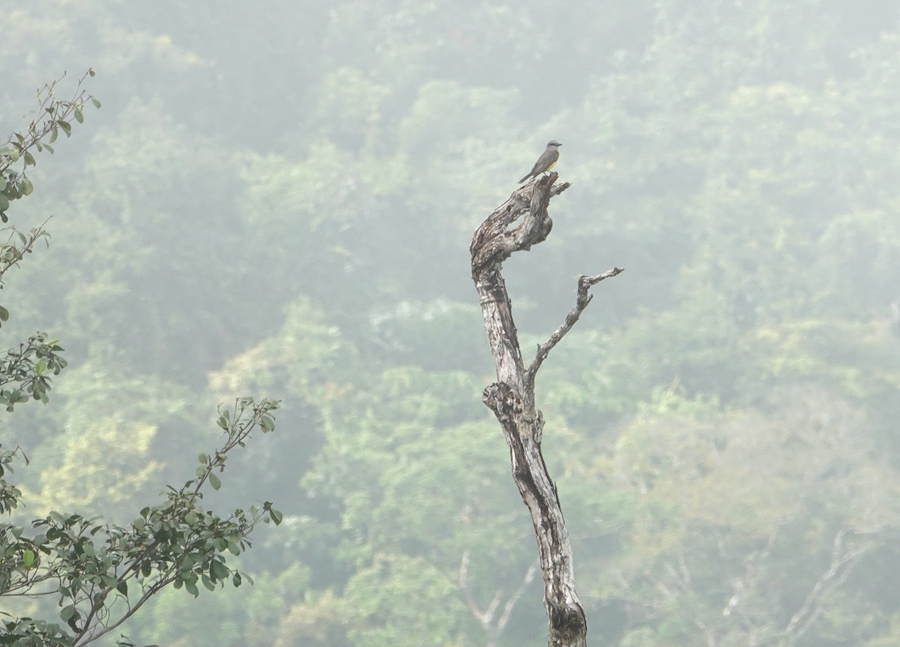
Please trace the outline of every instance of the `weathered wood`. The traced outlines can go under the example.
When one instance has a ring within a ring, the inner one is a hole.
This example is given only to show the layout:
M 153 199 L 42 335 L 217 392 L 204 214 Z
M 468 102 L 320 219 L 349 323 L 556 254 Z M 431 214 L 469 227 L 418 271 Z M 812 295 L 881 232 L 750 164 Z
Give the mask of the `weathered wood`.
M 541 455 L 541 443 L 544 421 L 541 412 L 535 408 L 534 383 L 537 372 L 551 350 L 574 325 L 592 298 L 589 291 L 592 286 L 623 271 L 619 267 L 600 275 L 579 277 L 576 305 L 550 339 L 538 348 L 537 355 L 526 370 L 512 314 L 512 306 L 501 272 L 502 263 L 517 251 L 525 251 L 545 240 L 553 226 L 547 211 L 550 200 L 570 187 L 568 183 L 556 184 L 558 173 L 550 173 L 517 190 L 484 221 L 474 234 L 471 246 L 472 276 L 477 289 L 491 351 L 495 361 L 497 381 L 485 388 L 483 400 L 500 422 L 509 447 L 513 475 L 523 500 L 530 512 L 539 549 L 544 585 L 544 599 L 549 625 L 548 646 L 553 647 L 586 647 L 586 623 L 584 611 L 576 593 L 571 547 L 555 485 Z

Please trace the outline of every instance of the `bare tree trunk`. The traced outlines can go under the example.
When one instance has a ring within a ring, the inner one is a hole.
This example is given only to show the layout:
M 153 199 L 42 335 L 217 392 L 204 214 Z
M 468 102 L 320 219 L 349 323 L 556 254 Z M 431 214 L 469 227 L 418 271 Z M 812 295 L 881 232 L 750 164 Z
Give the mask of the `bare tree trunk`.
M 501 423 L 510 451 L 513 476 L 522 497 L 531 515 L 539 549 L 544 585 L 544 600 L 549 622 L 548 646 L 553 647 L 586 647 L 586 624 L 585 615 L 575 589 L 571 547 L 555 485 L 548 472 L 541 454 L 541 443 L 544 421 L 541 412 L 535 408 L 534 384 L 537 371 L 551 350 L 573 326 L 591 299 L 590 288 L 602 280 L 619 274 L 623 269 L 616 268 L 598 276 L 581 276 L 578 281 L 576 305 L 562 324 L 538 350 L 535 359 L 525 368 L 512 315 L 512 307 L 501 272 L 502 263 L 516 251 L 529 251 L 531 246 L 544 241 L 551 231 L 552 222 L 547 213 L 549 201 L 569 187 L 569 182 L 554 186 L 559 174 L 551 173 L 515 191 L 507 201 L 495 210 L 475 232 L 471 243 L 472 275 L 478 292 L 486 330 L 496 367 L 497 381 L 484 389 L 483 400 Z

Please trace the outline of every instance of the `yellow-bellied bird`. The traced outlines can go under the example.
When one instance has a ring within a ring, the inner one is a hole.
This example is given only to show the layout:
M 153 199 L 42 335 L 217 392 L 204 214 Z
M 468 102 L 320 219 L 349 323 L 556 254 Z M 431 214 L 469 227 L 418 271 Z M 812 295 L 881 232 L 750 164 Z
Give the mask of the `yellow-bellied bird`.
M 519 181 L 520 184 L 530 178 L 535 177 L 553 168 L 559 158 L 559 148 L 561 144 L 552 139 L 547 145 L 544 151 L 537 160 L 529 173 Z

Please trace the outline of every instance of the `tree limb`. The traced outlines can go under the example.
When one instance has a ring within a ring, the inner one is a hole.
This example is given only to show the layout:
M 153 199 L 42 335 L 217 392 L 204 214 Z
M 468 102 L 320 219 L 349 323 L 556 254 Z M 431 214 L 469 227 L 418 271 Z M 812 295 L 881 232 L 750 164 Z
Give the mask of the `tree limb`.
M 590 288 L 603 280 L 616 276 L 625 270 L 617 267 L 600 275 L 590 276 L 581 275 L 578 280 L 576 306 L 570 311 L 562 325 L 551 335 L 548 341 L 538 347 L 535 358 L 526 371 L 526 388 L 533 388 L 536 375 L 540 367 L 550 352 L 573 327 L 594 296 L 590 292 Z

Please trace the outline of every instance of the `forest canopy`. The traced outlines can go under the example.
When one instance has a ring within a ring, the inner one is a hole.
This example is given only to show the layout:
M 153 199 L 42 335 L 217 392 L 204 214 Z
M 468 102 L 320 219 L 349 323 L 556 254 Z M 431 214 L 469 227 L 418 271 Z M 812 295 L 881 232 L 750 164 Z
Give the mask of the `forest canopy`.
M 49 220 L 50 246 L 4 277 L 5 344 L 44 329 L 67 350 L 49 404 L 24 407 L 0 425 L 0 444 L 22 447 L 31 461 L 14 472 L 26 505 L 14 513 L 20 523 L 62 508 L 128 522 L 135 505 L 196 468 L 196 455 L 215 442 L 215 405 L 245 394 L 280 399 L 279 432 L 234 458 L 215 504 L 275 499 L 284 523 L 264 530 L 239 563 L 256 585 L 212 594 L 169 590 L 126 627 L 135 644 L 277 647 L 540 646 L 546 634 L 530 522 L 509 475 L 507 447 L 480 394 L 493 375 L 466 254 L 473 229 L 510 193 L 551 138 L 563 143 L 556 171 L 573 186 L 553 202 L 553 237 L 505 267 L 523 348 L 544 340 L 571 306 L 576 275 L 624 266 L 542 368 L 536 394 L 546 417 L 543 448 L 573 537 L 576 577 L 592 644 L 631 646 L 755 645 L 900 646 L 900 91 L 900 11 L 895 2 L 658 0 L 543 3 L 383 1 L 138 2 L 37 0 L 4 12 L 0 132 L 16 132 L 36 88 L 64 74 L 63 87 L 93 67 L 90 89 L 104 105 L 28 174 L 34 193 L 9 208 L 10 223 L 23 231 Z M 500 609 L 522 589 L 505 626 L 478 618 L 496 597 Z

